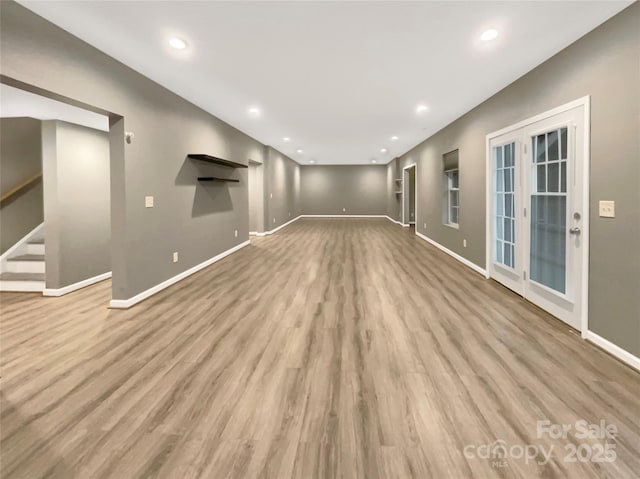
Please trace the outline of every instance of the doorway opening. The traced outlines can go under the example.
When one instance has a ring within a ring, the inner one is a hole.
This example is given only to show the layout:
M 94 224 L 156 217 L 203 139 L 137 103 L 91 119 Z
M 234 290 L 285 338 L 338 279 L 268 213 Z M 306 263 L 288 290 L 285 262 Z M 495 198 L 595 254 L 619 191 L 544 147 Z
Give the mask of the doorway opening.
M 416 174 L 417 168 L 416 163 L 403 167 L 402 184 L 402 225 L 405 227 L 415 227 L 415 225 L 417 214 L 417 195 Z
M 0 104 L 3 138 L 0 160 L 3 174 L 0 221 L 3 232 L 0 256 L 0 291 L 39 292 L 46 296 L 60 296 L 112 276 L 112 202 L 111 159 L 114 154 L 111 146 L 113 120 L 117 119 L 102 111 L 95 111 L 77 103 L 3 77 L 0 86 L 2 100 Z

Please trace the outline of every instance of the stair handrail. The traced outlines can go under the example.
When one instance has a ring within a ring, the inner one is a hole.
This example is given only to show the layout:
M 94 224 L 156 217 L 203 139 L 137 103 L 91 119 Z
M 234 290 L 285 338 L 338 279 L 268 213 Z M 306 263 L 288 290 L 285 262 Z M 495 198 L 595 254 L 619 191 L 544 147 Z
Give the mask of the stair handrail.
M 4 202 L 8 199 L 29 186 L 33 183 L 41 178 L 43 174 L 41 171 L 16 186 L 4 194 L 0 198 L 0 203 Z

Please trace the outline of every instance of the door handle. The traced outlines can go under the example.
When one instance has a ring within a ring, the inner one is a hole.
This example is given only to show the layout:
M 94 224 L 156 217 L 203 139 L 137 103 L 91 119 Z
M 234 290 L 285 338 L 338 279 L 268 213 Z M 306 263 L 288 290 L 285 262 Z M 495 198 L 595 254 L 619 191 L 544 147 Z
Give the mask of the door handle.
M 581 233 L 581 229 L 578 227 L 574 227 L 569 230 L 569 232 L 570 234 L 575 235 L 580 235 Z

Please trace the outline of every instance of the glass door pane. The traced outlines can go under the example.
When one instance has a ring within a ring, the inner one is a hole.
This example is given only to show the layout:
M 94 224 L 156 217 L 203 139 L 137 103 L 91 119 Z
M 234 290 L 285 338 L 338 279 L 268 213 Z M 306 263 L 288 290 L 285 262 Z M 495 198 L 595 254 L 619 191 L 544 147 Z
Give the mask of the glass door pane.
M 494 161 L 494 183 L 495 187 L 494 194 L 494 234 L 493 261 L 511 269 L 515 268 L 516 235 L 515 222 L 515 142 L 501 146 L 494 147 L 493 151 Z
M 567 259 L 566 243 L 567 233 L 567 128 L 563 127 L 532 137 L 531 189 L 530 248 L 530 279 L 562 294 L 566 293 Z

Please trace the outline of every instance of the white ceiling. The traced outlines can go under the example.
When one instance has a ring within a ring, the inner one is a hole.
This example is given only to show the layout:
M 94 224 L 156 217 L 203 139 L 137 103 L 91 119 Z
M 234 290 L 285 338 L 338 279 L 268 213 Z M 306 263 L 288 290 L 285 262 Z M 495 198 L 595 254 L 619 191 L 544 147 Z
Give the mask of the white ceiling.
M 44 120 L 60 120 L 109 132 L 109 122 L 108 117 L 35 94 L 0 83 L 0 117 L 4 118 L 19 117 L 29 117 Z
M 396 2 L 277 2 L 157 1 L 135 2 L 97 1 L 40 1 L 24 0 L 20 3 L 244 132 L 303 163 L 314 159 L 321 164 L 367 164 L 373 159 L 385 163 L 402 154 L 633 2 L 626 1 Z M 187 40 L 189 47 L 181 52 L 169 49 L 167 42 L 173 35 Z M 496 28 L 500 34 L 496 40 L 483 44 L 478 38 L 486 28 Z M 262 114 L 254 119 L 247 110 L 256 105 Z M 418 104 L 428 105 L 429 110 L 421 115 L 415 114 Z M 390 149 L 386 154 L 379 153 L 382 147 Z M 287 144 L 282 140 L 285 136 L 293 140 Z M 400 140 L 389 141 L 393 134 Z

